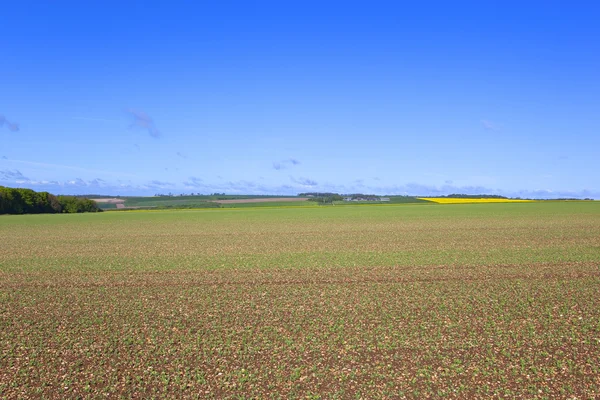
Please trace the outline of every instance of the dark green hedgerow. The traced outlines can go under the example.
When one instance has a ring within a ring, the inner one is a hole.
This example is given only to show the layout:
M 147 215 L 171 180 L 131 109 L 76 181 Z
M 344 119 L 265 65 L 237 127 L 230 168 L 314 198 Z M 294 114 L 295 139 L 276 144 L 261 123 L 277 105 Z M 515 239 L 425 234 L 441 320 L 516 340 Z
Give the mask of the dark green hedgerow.
M 9 188 L 0 186 L 0 214 L 29 214 L 52 213 L 71 213 L 94 212 L 102 211 L 93 200 L 71 196 L 56 196 L 46 192 L 37 192 L 31 189 L 19 188 Z

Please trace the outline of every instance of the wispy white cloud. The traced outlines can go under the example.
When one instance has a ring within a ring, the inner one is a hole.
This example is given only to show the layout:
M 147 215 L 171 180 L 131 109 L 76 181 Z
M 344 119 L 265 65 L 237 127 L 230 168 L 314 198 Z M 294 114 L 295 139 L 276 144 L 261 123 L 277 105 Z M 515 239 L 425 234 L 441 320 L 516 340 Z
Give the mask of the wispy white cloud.
M 157 138 L 161 136 L 160 132 L 155 125 L 154 121 L 149 115 L 142 111 L 133 109 L 128 109 L 127 112 L 133 119 L 131 127 L 136 127 L 144 129 L 148 132 L 151 137 Z
M 171 188 L 175 186 L 175 184 L 174 183 L 156 180 L 152 180 L 149 184 L 145 185 L 154 188 Z
M 202 187 L 205 185 L 203 179 L 201 178 L 195 177 L 191 176 L 193 177 L 189 177 L 187 181 L 184 182 L 184 186 L 192 188 L 198 187 Z
M 501 130 L 501 127 L 496 123 L 492 121 L 486 119 L 482 119 L 481 122 L 482 126 L 487 130 L 497 132 Z
M 8 130 L 12 132 L 16 132 L 20 130 L 20 127 L 18 123 L 9 121 L 5 116 L 0 114 L 0 128 L 4 126 L 6 126 Z
M 102 186 L 106 185 L 107 183 L 106 181 L 100 178 L 96 178 L 91 181 L 90 182 L 91 185 Z
M 12 159 L 5 159 L 12 163 L 16 163 L 29 166 L 55 169 L 71 170 L 95 174 L 109 175 L 117 177 L 125 176 L 128 177 L 136 177 L 136 175 L 131 174 L 124 172 L 119 171 L 117 172 L 113 171 L 93 169 L 75 166 L 63 165 L 62 164 L 48 163 L 24 160 Z
M 437 196 L 452 194 L 486 194 L 528 198 L 593 198 L 600 199 L 600 189 L 589 189 L 574 191 L 554 191 L 549 189 L 504 191 L 485 186 L 463 186 L 455 185 L 449 180 L 440 186 L 411 183 L 396 185 L 380 185 L 375 181 L 356 180 L 347 184 L 319 183 L 312 179 L 304 177 L 290 177 L 291 184 L 268 184 L 262 180 L 210 181 L 197 177 L 190 177 L 182 183 L 154 180 L 143 183 L 118 180 L 111 182 L 98 178 L 89 180 L 78 178 L 61 181 L 29 178 L 17 169 L 0 170 L 0 182 L 7 186 L 28 187 L 57 194 L 87 194 L 98 193 L 110 195 L 154 195 L 159 188 L 174 193 L 184 193 L 195 192 L 208 194 L 213 193 L 272 195 L 293 195 L 306 191 L 336 192 L 341 194 L 356 193 L 387 195 Z
M 290 158 L 284 160 L 273 162 L 273 168 L 276 170 L 283 170 L 300 164 L 300 161 L 294 158 Z
M 100 178 L 96 178 L 92 180 L 88 181 L 84 180 L 80 178 L 76 178 L 64 181 L 49 180 L 41 179 L 30 179 L 26 177 L 22 176 L 18 179 L 14 180 L 14 183 L 28 187 L 47 186 L 54 186 L 63 188 L 74 187 L 80 188 L 101 187 L 107 186 L 107 182 Z
M 80 186 L 88 186 L 88 182 L 80 178 L 76 178 L 76 179 L 69 181 L 67 181 L 67 184 L 71 185 Z
M 600 190 L 582 189 L 584 190 L 562 190 L 540 189 L 535 190 L 523 190 L 517 191 L 509 195 L 517 197 L 538 199 L 541 198 L 551 199 L 564 198 L 577 198 L 581 199 L 586 198 L 600 199 Z
M 28 180 L 28 178 L 23 175 L 19 170 L 13 169 L 15 170 L 1 170 L 0 173 L 0 180 L 9 181 Z
M 313 187 L 318 185 L 318 183 L 314 180 L 308 178 L 302 177 L 296 178 L 292 176 L 290 176 L 291 181 L 297 184 L 304 186 Z
M 207 182 L 200 178 L 194 177 L 190 177 L 188 180 L 184 182 L 183 190 L 191 190 L 206 194 L 218 192 L 222 192 L 230 194 L 243 194 L 286 195 L 295 194 L 300 191 L 299 188 L 289 185 L 268 185 L 261 182 L 250 181 L 246 180 L 234 181 Z
M 56 194 L 95 194 L 118 195 L 149 195 L 154 194 L 154 190 L 168 188 L 172 189 L 175 185 L 169 182 L 153 181 L 143 184 L 136 184 L 129 181 L 125 182 L 121 181 L 109 182 L 99 178 L 88 180 L 77 178 L 62 181 L 39 179 L 30 179 L 24 176 L 18 171 L 8 171 L 8 176 L 10 177 L 9 186 L 31 188 L 38 191 L 46 191 Z M 0 171 L 0 181 L 2 181 L 3 173 L 7 171 Z

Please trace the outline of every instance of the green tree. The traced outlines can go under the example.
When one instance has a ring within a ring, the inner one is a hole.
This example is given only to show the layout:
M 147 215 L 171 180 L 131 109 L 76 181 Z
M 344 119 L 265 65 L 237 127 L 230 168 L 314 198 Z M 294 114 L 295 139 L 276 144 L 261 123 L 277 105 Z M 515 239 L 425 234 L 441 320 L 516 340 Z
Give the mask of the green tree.
M 85 212 L 97 212 L 102 211 L 93 200 L 86 199 L 82 199 L 72 196 L 61 196 L 57 197 L 47 192 L 37 192 L 30 189 L 20 188 L 9 188 L 0 186 L 0 214 L 50 213 L 55 213 L 66 212 L 70 213 Z

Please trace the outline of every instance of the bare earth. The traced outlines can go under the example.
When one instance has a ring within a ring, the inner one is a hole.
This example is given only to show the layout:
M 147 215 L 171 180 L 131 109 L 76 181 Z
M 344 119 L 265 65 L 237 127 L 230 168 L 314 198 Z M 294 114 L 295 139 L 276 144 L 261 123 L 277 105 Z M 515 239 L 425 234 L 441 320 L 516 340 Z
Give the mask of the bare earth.
M 99 199 L 92 199 L 96 202 L 99 203 L 118 204 L 122 204 L 126 201 L 124 199 L 114 198 L 101 198 Z
M 600 399 L 600 202 L 534 202 L 530 203 L 404 206 L 241 208 L 235 210 L 137 213 L 118 212 L 0 218 L 0 399 L 130 398 L 205 399 L 502 399 Z
M 284 202 L 303 201 L 308 200 L 308 198 L 302 197 L 296 197 L 282 198 L 276 197 L 278 198 L 265 198 L 243 199 L 221 200 L 215 200 L 214 202 L 223 204 L 246 203 L 252 203 L 273 202 L 275 201 L 280 202 Z

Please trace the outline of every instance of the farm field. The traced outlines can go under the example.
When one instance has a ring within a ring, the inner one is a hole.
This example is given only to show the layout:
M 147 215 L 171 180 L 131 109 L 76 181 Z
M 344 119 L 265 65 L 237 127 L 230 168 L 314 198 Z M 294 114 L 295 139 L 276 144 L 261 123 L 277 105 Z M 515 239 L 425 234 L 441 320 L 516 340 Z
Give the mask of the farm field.
M 174 196 L 130 197 L 106 197 L 93 195 L 93 200 L 97 202 L 102 209 L 111 210 L 119 208 L 136 209 L 150 209 L 154 208 L 167 209 L 219 208 L 262 207 L 293 207 L 297 206 L 306 207 L 318 206 L 318 202 L 314 201 L 307 197 L 263 196 L 221 195 L 196 195 Z M 378 203 L 389 204 L 403 204 L 414 203 L 431 204 L 436 202 L 409 196 L 388 196 L 389 201 L 383 202 L 366 201 L 358 202 L 335 201 L 335 205 L 341 205 L 374 204 Z
M 595 399 L 600 393 L 600 202 L 535 202 L 527 203 L 357 206 L 331 207 L 231 208 L 176 211 L 134 211 L 87 214 L 0 216 L 0 398 L 154 398 L 341 398 L 562 398 Z
M 164 196 L 138 197 L 133 196 L 119 197 L 115 197 L 91 196 L 99 205 L 102 209 L 107 210 L 119 208 L 135 209 L 168 208 L 176 209 L 181 208 L 186 209 L 199 208 L 236 207 L 249 207 L 256 206 L 260 207 L 271 206 L 279 206 L 283 205 L 290 206 L 305 205 L 307 198 L 299 197 L 271 196 L 261 196 L 221 195 L 198 195 Z
M 226 204 L 246 203 L 293 202 L 300 202 L 307 199 L 299 197 L 291 198 L 283 196 L 247 196 L 225 195 L 197 195 L 195 196 L 181 196 L 143 197 L 129 197 L 125 198 L 125 204 L 127 207 L 146 206 L 174 206 L 187 205 L 205 207 L 207 203 L 212 202 Z
M 464 204 L 487 203 L 518 203 L 533 202 L 534 200 L 513 199 L 503 198 L 460 198 L 444 197 L 442 198 L 420 198 L 418 199 L 436 203 L 441 204 Z

